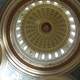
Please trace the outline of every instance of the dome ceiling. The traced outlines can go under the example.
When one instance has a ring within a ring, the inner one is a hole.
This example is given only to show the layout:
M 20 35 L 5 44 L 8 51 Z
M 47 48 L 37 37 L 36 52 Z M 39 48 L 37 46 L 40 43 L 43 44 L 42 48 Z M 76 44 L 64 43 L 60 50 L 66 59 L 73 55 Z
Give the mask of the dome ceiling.
M 45 75 L 59 75 L 60 72 L 63 75 L 68 72 L 72 71 L 79 63 L 80 54 L 80 41 L 80 35 L 79 30 L 80 32 L 80 25 L 79 27 L 80 21 L 80 17 L 79 2 L 76 0 L 72 1 L 68 0 L 67 1 L 63 0 L 34 0 L 36 1 L 30 0 L 31 1 L 26 0 L 22 0 L 18 1 L 14 0 L 13 1 L 9 2 L 11 1 L 5 3 L 5 1 L 2 1 L 0 2 L 4 4 L 0 6 L 1 12 L 0 14 L 1 18 L 1 28 L 0 26 L 1 31 L 0 32 L 2 49 L 4 50 L 4 46 L 8 61 L 10 62 L 17 68 L 23 72 L 28 74 L 37 76 L 38 75 L 44 76 Z M 59 77 L 54 77 L 56 80 L 58 80 L 58 78 Z M 64 80 L 62 77 L 60 80 Z M 73 74 L 72 72 L 68 74 Z

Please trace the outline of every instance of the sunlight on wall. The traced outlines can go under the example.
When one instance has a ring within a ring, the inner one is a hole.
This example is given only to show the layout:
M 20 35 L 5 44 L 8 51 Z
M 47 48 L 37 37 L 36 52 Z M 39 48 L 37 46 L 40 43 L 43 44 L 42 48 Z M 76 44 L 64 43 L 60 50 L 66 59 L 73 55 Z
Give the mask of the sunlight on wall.
M 9 64 L 8 65 L 8 61 L 4 68 L 3 67 L 0 71 L 0 80 L 19 80 L 19 76 L 20 77 L 18 72 L 17 71 L 13 71 L 13 72 L 10 70 L 11 68 Z M 13 69 L 12 68 L 12 70 L 13 70 Z

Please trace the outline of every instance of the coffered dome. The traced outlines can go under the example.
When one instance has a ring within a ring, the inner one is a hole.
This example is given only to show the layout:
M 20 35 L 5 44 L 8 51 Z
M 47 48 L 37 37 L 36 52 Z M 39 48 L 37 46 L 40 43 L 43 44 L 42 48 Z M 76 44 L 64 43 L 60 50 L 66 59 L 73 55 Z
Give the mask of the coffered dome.
M 79 23 L 78 12 L 76 14 L 76 10 L 72 5 L 77 5 L 77 2 L 73 4 L 73 1 L 71 0 L 72 1 L 66 0 L 68 1 L 62 0 L 34 0 L 36 1 L 30 0 L 24 0 L 17 1 L 13 0 L 8 6 L 4 13 L 2 17 L 1 23 L 2 29 L 2 40 L 7 52 L 7 56 L 11 63 L 12 62 L 18 68 L 23 71 L 30 74 L 35 74 L 44 75 L 55 74 L 64 73 L 70 70 L 79 63 L 79 60 L 78 60 L 80 56 L 79 51 L 79 29 Z M 69 2 L 70 4 L 67 3 Z M 78 9 L 76 6 L 75 7 Z

